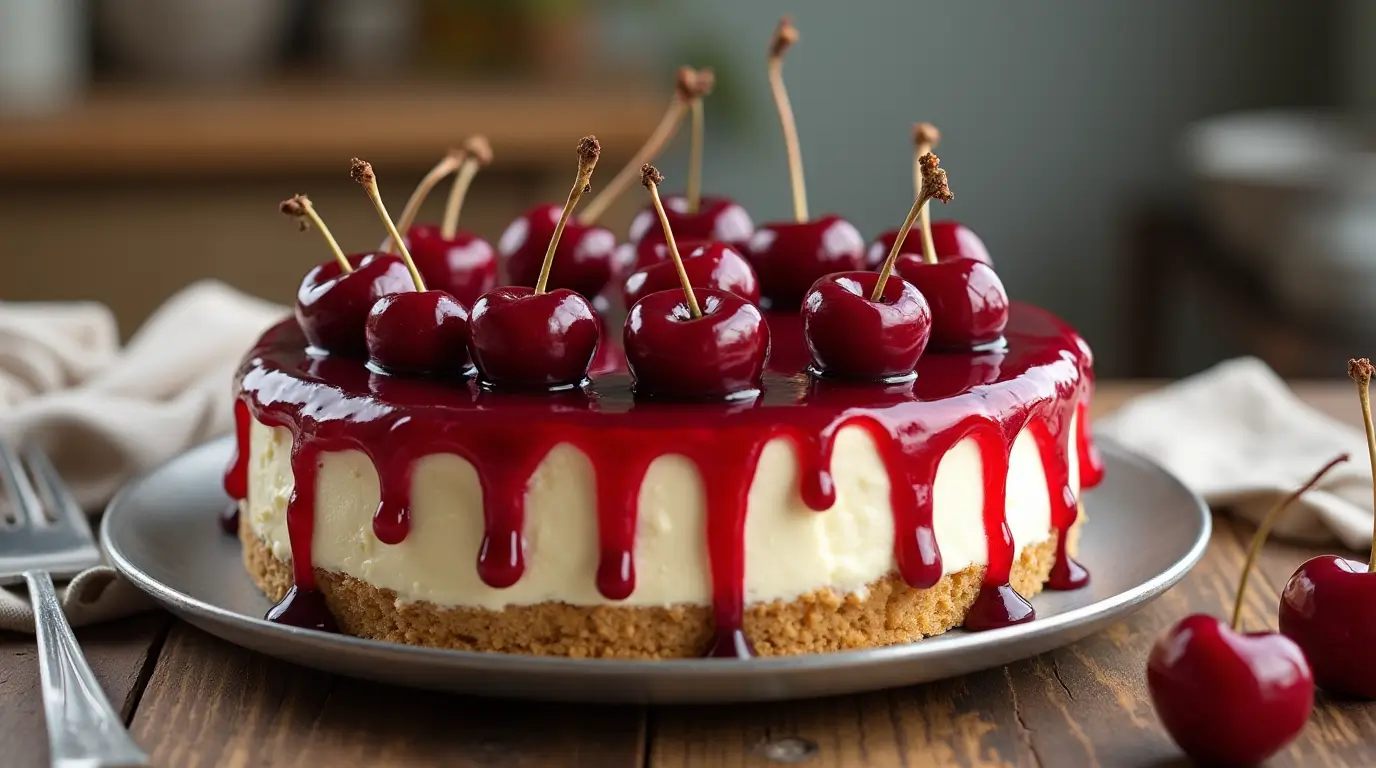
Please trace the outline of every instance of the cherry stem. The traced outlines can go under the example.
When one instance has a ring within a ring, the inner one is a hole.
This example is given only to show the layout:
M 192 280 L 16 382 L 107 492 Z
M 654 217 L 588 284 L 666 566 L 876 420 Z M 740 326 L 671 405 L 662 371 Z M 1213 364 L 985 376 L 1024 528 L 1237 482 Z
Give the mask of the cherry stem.
M 535 295 L 542 295 L 546 290 L 555 252 L 567 221 L 584 193 L 590 189 L 590 179 L 600 154 L 600 146 L 594 136 L 586 136 L 578 144 L 579 162 L 576 180 L 569 193 L 545 254 L 534 290 Z
M 900 229 L 887 257 L 883 264 L 877 281 L 870 297 L 870 301 L 879 302 L 882 298 L 886 284 L 891 275 L 902 246 L 920 213 L 932 196 L 928 191 L 923 190 L 912 206 Z
M 1373 501 L 1376 505 L 1376 429 L 1373 429 L 1373 423 L 1369 390 L 1370 381 L 1373 373 L 1373 367 L 1368 359 L 1349 360 L 1349 376 L 1356 382 L 1363 417 L 1370 462 L 1373 474 Z M 1368 572 L 1376 572 L 1376 523 L 1374 523 L 1372 551 L 1368 563 Z
M 441 225 L 441 237 L 450 241 L 456 234 L 461 210 L 469 187 L 479 169 L 479 161 L 473 157 L 469 157 L 464 160 L 458 171 L 448 197 Z
M 924 204 L 921 210 L 919 223 L 922 240 L 922 249 L 924 260 L 930 264 L 935 264 L 938 260 L 932 230 L 929 204 Z M 920 141 L 915 145 L 914 162 L 913 166 L 914 172 L 915 194 L 920 194 L 922 185 L 921 157 L 934 149 L 934 143 Z
M 656 186 L 663 180 L 663 176 L 651 165 L 646 164 L 642 169 L 642 182 L 648 190 L 662 228 L 668 250 L 679 278 L 688 305 L 693 318 L 701 318 L 703 315 L 688 277 L 667 216 Z
M 424 281 L 410 254 L 408 249 L 386 209 L 380 194 L 372 167 L 365 161 L 354 158 L 352 162 L 351 175 L 357 183 L 363 186 L 388 231 L 393 243 L 398 247 L 401 256 L 411 276 L 416 290 L 420 292 L 427 290 Z
M 1233 631 L 1239 631 L 1243 599 L 1253 565 L 1270 532 L 1283 513 L 1288 508 L 1305 493 L 1312 489 L 1333 468 L 1349 459 L 1348 454 L 1342 454 L 1332 459 L 1313 475 L 1306 483 L 1273 506 L 1262 519 L 1250 542 L 1236 594 L 1230 624 Z
M 655 159 L 674 136 L 688 108 L 688 100 L 676 91 L 674 98 L 655 130 L 635 154 L 585 207 L 579 218 L 579 222 L 586 225 L 594 224 L 638 176 L 641 166 Z
M 783 57 L 788 48 L 797 38 L 797 32 L 788 19 L 784 18 L 780 22 L 772 42 L 768 62 L 768 79 L 781 124 L 789 166 L 795 220 L 799 223 L 808 221 L 808 207 L 804 174 L 794 116 L 782 75 Z
M 691 100 L 691 130 L 690 155 L 686 193 L 686 205 L 688 214 L 697 214 L 700 208 L 702 163 L 705 126 L 704 125 L 704 109 L 702 97 Z
M 397 227 L 401 232 L 407 232 L 414 223 L 423 202 L 439 181 L 461 167 L 466 159 L 466 153 L 461 150 L 452 150 L 431 169 L 416 186 L 406 204 L 398 220 Z M 394 239 L 388 242 L 386 252 L 394 254 L 398 252 L 398 242 Z
M 284 202 L 280 205 L 282 212 L 298 217 L 307 217 L 316 228 L 320 232 L 341 268 L 342 272 L 346 274 L 353 271 L 353 267 L 342 250 L 337 241 L 316 211 L 308 197 L 304 195 L 298 195 Z M 306 229 L 306 224 L 302 220 L 302 229 Z

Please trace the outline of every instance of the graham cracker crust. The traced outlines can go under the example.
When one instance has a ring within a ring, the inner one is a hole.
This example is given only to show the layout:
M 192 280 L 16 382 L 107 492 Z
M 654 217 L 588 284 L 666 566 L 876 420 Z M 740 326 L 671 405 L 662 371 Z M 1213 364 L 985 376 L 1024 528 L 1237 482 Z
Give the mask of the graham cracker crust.
M 495 611 L 481 608 L 443 607 L 424 602 L 398 604 L 396 593 L 346 575 L 315 568 L 319 586 L 342 631 L 355 636 L 400 643 L 470 651 L 492 651 L 552 656 L 654 659 L 700 656 L 712 639 L 711 607 L 687 605 L 668 607 L 618 606 L 579 606 L 550 602 Z M 922 591 L 908 587 L 896 572 L 870 583 L 866 598 L 821 590 L 789 602 L 777 601 L 746 606 L 743 629 L 759 655 L 771 656 L 859 649 L 903 643 L 942 633 L 960 625 L 976 597 L 985 567 L 974 566 L 942 578 L 934 587 Z M 291 565 L 278 560 L 253 532 L 246 515 L 241 515 L 240 530 L 244 565 L 258 587 L 272 600 L 280 600 L 292 584 Z M 1055 537 L 1023 549 L 1013 566 L 1011 585 L 1029 599 L 1041 591 L 1055 559 Z M 1072 553 L 1077 549 L 1078 520 L 1067 543 Z

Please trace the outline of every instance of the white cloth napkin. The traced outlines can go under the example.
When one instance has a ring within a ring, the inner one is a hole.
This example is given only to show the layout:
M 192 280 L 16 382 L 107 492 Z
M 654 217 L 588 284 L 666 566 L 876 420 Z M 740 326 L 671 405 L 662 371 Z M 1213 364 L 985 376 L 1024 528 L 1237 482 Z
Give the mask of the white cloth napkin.
M 1275 535 L 1310 542 L 1338 541 L 1360 552 L 1370 550 L 1373 524 L 1372 476 L 1363 431 L 1338 421 L 1302 403 L 1270 368 L 1255 358 L 1237 358 L 1139 398 L 1095 424 L 1095 433 L 1106 435 L 1157 460 L 1213 506 L 1226 506 L 1255 521 L 1284 495 L 1294 491 L 1327 461 L 1344 452 L 1352 459 L 1329 473 L 1317 488 L 1305 494 L 1274 528 Z M 1360 409 L 1354 383 L 1352 402 L 1354 413 Z
M 231 376 L 241 357 L 267 327 L 284 316 L 286 309 L 239 292 L 219 282 L 205 281 L 192 284 L 165 302 L 121 350 L 114 318 L 106 307 L 92 303 L 0 303 L 0 440 L 36 440 L 47 452 L 83 507 L 94 513 L 128 480 L 148 471 L 190 447 L 232 429 Z M 63 603 L 74 625 L 111 619 L 149 607 L 145 598 L 103 565 L 82 574 L 64 590 Z M 28 602 L 15 592 L 0 589 L 0 629 L 32 632 L 32 614 Z

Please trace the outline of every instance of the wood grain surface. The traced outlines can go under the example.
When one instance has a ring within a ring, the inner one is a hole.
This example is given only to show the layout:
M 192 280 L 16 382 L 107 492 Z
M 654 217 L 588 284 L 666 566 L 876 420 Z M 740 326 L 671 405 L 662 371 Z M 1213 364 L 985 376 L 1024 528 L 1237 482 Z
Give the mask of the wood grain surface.
M 78 632 L 102 683 L 127 714 L 135 736 L 161 766 L 490 766 L 777 766 L 1167 766 L 1188 764 L 1159 727 L 1146 692 L 1143 670 L 1147 651 L 1163 628 L 1191 612 L 1225 613 L 1230 605 L 1251 526 L 1220 512 L 1205 559 L 1176 587 L 1135 615 L 1075 645 L 1001 668 L 919 687 L 791 703 L 711 707 L 625 707 L 554 705 L 484 700 L 400 689 L 310 671 L 245 651 L 159 614 Z M 0 765 L 23 767 L 47 765 L 33 643 L 23 636 L 0 634 Z M 1270 762 L 1278 766 L 1376 766 L 1376 705 L 1330 700 L 1321 694 L 1308 727 L 1295 744 Z M 1244 620 L 1249 628 L 1274 627 L 1278 591 L 1296 565 L 1319 550 L 1275 542 L 1267 546 L 1247 599 Z M 1356 421 L 1355 399 L 1345 383 L 1295 385 L 1302 398 L 1340 419 Z M 1106 412 L 1155 385 L 1102 383 L 1095 411 Z

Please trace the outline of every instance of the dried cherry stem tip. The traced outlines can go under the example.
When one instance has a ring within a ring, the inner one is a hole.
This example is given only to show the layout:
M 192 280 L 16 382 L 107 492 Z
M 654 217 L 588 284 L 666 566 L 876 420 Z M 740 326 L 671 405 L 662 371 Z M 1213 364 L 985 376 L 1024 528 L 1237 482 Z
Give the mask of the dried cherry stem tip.
M 921 182 L 919 194 L 898 232 L 897 236 L 883 265 L 870 298 L 874 302 L 879 302 L 882 298 L 885 286 L 891 274 L 902 245 L 924 206 L 932 199 L 937 199 L 945 203 L 953 199 L 946 173 L 939 165 L 939 158 L 933 154 L 927 153 L 920 158 Z
M 352 272 L 353 268 L 332 234 L 318 214 L 307 196 L 303 194 L 298 194 L 287 200 L 282 201 L 279 206 L 280 212 L 298 219 L 299 228 L 304 232 L 312 223 L 321 234 L 345 274 Z
M 534 290 L 535 295 L 543 294 L 546 290 L 554 255 L 568 219 L 584 193 L 590 190 L 590 180 L 600 155 L 600 145 L 595 136 L 589 135 L 581 139 L 576 150 L 579 158 L 577 176 L 568 196 L 549 243 Z
M 1299 498 L 1319 483 L 1324 476 L 1337 465 L 1345 462 L 1350 458 L 1346 453 L 1332 459 L 1313 475 L 1306 483 L 1273 506 L 1262 519 L 1257 530 L 1251 539 L 1236 593 L 1230 624 L 1234 631 L 1239 631 L 1243 598 L 1253 565 L 1270 532 L 1283 513 Z
M 924 122 L 915 124 L 913 128 L 914 152 L 914 173 L 915 195 L 921 195 L 922 179 L 921 158 L 935 149 L 941 138 L 939 130 L 933 124 Z M 930 210 L 929 205 L 924 205 L 921 211 L 919 221 L 924 261 L 935 264 L 938 259 L 932 233 Z
M 644 164 L 641 170 L 641 182 L 648 189 L 662 228 L 668 250 L 677 272 L 688 305 L 693 318 L 702 318 L 702 313 L 689 280 L 657 188 L 665 177 L 652 165 Z
M 449 194 L 441 224 L 441 237 L 447 240 L 452 240 L 457 232 L 459 216 L 468 190 L 479 169 L 491 163 L 493 156 L 491 148 L 486 138 L 480 134 L 469 138 L 465 143 L 463 149 L 465 156 L 459 168 Z
M 1369 390 L 1371 379 L 1376 370 L 1368 358 L 1348 360 L 1348 375 L 1356 382 L 1363 417 L 1370 461 L 1373 474 L 1373 503 L 1376 504 L 1376 431 L 1373 427 Z M 1369 557 L 1368 572 L 1376 572 L 1376 524 L 1373 526 L 1373 548 Z
M 354 157 L 351 162 L 351 178 L 363 187 L 373 203 L 391 238 L 398 248 L 401 256 L 412 278 L 416 291 L 426 291 L 425 283 L 410 254 L 408 249 L 386 209 L 379 192 L 374 172 L 370 163 Z
M 408 232 L 414 223 L 421 206 L 438 182 L 461 167 L 466 156 L 465 150 L 451 149 L 439 162 L 428 171 L 412 192 L 397 222 L 397 229 L 402 232 Z M 389 240 L 386 250 L 389 253 L 398 253 L 398 246 L 395 241 Z
M 799 35 L 790 18 L 785 16 L 780 19 L 770 43 L 768 65 L 768 80 L 779 116 L 788 158 L 795 220 L 800 223 L 808 221 L 808 208 L 804 176 L 795 120 L 782 75 L 783 58 L 788 49 L 799 40 Z

